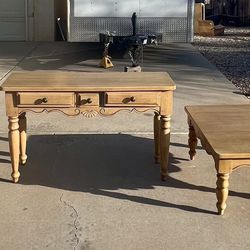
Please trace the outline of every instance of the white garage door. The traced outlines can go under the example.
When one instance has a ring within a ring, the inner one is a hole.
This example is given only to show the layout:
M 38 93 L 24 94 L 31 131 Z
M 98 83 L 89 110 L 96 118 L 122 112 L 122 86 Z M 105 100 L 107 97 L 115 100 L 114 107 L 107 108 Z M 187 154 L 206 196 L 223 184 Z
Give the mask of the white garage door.
M 26 3 L 25 5 L 26 0 L 0 0 L 0 41 L 24 41 L 26 36 L 26 18 L 25 20 L 26 12 Z

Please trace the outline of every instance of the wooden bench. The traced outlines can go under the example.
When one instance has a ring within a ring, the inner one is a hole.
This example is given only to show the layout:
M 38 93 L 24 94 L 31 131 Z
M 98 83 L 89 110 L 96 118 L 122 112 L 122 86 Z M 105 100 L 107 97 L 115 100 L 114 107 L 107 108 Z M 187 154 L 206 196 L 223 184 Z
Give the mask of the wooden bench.
M 197 137 L 201 140 L 201 144 L 205 149 L 207 153 L 212 155 L 214 159 L 217 172 L 217 186 L 216 190 L 217 198 L 217 208 L 219 214 L 223 215 L 226 208 L 226 201 L 228 196 L 229 178 L 230 173 L 237 168 L 243 165 L 250 165 L 250 105 L 218 105 L 216 106 L 190 106 L 184 107 L 188 117 L 189 131 L 189 138 L 188 142 L 190 150 L 189 152 L 191 161 L 193 159 L 196 153 L 195 149 L 197 145 Z

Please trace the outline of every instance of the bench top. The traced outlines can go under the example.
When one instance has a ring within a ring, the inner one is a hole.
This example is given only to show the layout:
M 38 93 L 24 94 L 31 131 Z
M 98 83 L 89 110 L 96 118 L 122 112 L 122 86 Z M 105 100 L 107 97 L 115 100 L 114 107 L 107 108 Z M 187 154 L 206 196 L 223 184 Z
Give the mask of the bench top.
M 163 91 L 174 90 L 176 87 L 168 73 L 164 72 L 92 72 L 61 72 L 28 72 L 12 73 L 1 86 L 3 91 L 139 91 L 143 90 L 148 91 Z
M 190 120 L 196 131 L 198 130 L 200 136 L 203 141 L 210 149 L 212 154 L 220 159 L 237 158 L 250 158 L 250 105 L 218 105 L 212 106 L 209 105 L 205 106 L 189 106 L 185 107 L 185 111 L 186 111 Z

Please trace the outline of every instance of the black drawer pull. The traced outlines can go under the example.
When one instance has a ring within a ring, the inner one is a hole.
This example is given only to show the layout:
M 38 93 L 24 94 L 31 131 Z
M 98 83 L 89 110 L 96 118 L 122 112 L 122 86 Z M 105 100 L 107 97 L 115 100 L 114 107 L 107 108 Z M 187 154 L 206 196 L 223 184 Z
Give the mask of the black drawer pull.
M 48 101 L 49 100 L 45 97 L 41 99 L 42 103 L 47 103 Z

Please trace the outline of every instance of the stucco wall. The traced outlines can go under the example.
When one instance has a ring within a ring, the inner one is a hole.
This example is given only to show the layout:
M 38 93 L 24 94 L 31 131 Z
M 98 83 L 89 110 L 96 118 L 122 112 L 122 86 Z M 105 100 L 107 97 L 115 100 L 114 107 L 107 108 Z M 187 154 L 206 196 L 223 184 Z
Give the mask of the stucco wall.
M 54 5 L 54 0 L 34 0 L 34 40 L 37 41 L 54 41 L 55 37 L 55 26 Z
M 30 41 L 54 41 L 56 38 L 56 17 L 60 17 L 64 26 L 65 32 L 67 25 L 67 0 L 28 0 L 28 39 Z

